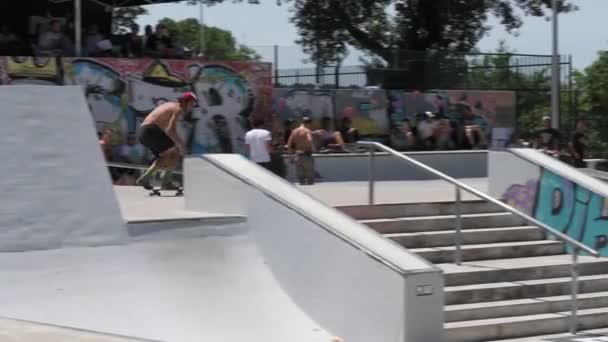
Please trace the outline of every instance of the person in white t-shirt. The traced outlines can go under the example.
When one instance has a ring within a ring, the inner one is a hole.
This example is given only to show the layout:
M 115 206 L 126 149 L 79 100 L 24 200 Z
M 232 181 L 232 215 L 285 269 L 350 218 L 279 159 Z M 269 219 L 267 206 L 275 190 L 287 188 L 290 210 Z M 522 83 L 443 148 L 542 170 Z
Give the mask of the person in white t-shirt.
M 253 123 L 254 128 L 246 133 L 245 138 L 245 142 L 247 150 L 247 154 L 250 160 L 267 169 L 272 171 L 270 162 L 271 160 L 270 153 L 273 149 L 271 144 L 272 138 L 270 131 L 262 128 L 264 125 L 264 121 L 256 118 Z

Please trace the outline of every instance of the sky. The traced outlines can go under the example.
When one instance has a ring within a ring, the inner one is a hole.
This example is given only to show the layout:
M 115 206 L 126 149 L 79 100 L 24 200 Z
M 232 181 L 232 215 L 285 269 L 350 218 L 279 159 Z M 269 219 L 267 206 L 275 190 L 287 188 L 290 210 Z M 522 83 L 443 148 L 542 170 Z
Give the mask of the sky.
M 288 21 L 291 16 L 289 5 L 277 6 L 275 0 L 260 0 L 260 5 L 250 5 L 246 3 L 234 4 L 229 0 L 222 4 L 203 8 L 203 20 L 206 25 L 215 26 L 232 31 L 238 42 L 255 48 L 265 61 L 273 62 L 273 45 L 279 45 L 279 68 L 286 69 L 313 66 L 303 62 L 307 57 L 295 43 L 298 37 L 297 29 Z M 560 54 L 572 55 L 574 68 L 583 69 L 591 64 L 595 59 L 599 50 L 608 50 L 608 34 L 601 28 L 608 12 L 608 0 L 571 0 L 579 7 L 579 11 L 559 16 Z M 517 37 L 506 32 L 494 18 L 489 23 L 494 29 L 477 45 L 482 52 L 492 52 L 499 45 L 499 41 L 504 39 L 509 47 L 519 53 L 536 54 L 551 54 L 551 22 L 543 18 L 527 17 Z M 167 17 L 177 20 L 193 17 L 199 18 L 199 6 L 188 6 L 181 2 L 146 6 L 150 13 L 137 19 L 140 25 L 154 25 L 160 19 Z M 343 65 L 359 64 L 358 60 L 361 54 L 352 51 Z

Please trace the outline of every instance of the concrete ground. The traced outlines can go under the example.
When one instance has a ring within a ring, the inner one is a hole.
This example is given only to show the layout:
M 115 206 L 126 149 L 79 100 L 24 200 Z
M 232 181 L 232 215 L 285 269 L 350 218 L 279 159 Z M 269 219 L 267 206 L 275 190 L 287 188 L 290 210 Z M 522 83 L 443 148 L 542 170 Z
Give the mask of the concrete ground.
M 127 222 L 145 220 L 151 220 L 199 218 L 218 218 L 227 216 L 220 213 L 213 213 L 195 212 L 184 210 L 184 197 L 173 197 L 173 192 L 164 192 L 165 197 L 148 197 L 148 192 L 138 187 L 116 186 L 115 191 L 124 217 Z M 456 187 L 442 180 L 433 180 L 431 181 L 391 181 L 375 182 L 375 204 L 431 202 L 454 201 Z M 307 193 L 331 206 L 352 205 L 362 205 L 368 203 L 368 182 L 320 182 L 311 186 L 303 186 L 297 185 L 299 189 Z M 480 191 L 487 191 L 488 185 L 488 178 L 473 178 L 471 179 L 458 179 L 464 183 Z M 462 196 L 463 200 L 473 200 L 478 198 L 463 191 Z
M 213 213 L 184 210 L 184 198 L 174 196 L 175 191 L 163 191 L 162 197 L 153 197 L 149 196 L 149 192 L 140 187 L 130 186 L 115 186 L 114 190 L 122 212 L 123 217 L 126 222 L 167 220 L 178 219 L 176 220 L 194 219 L 203 219 L 226 218 L 227 215 L 220 213 Z
M 73 342 L 155 342 L 157 341 L 146 340 L 117 336 L 61 327 L 11 319 L 0 318 L 0 341 L 9 342 L 27 342 L 50 341 Z

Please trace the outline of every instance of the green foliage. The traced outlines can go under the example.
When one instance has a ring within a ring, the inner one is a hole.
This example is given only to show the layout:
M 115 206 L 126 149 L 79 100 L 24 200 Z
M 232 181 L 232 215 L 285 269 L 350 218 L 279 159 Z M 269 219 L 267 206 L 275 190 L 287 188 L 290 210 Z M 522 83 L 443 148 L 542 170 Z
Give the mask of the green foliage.
M 136 20 L 139 16 L 147 14 L 148 12 L 144 7 L 138 6 L 131 7 L 126 7 L 116 8 L 113 13 L 112 22 L 113 26 L 113 30 L 115 34 L 122 34 L 130 32 L 131 28 L 136 22 Z
M 576 114 L 578 118 L 588 121 L 590 149 L 599 154 L 605 155 L 608 150 L 608 145 L 605 138 L 608 137 L 608 105 L 608 52 L 600 52 L 596 61 L 589 66 L 584 71 L 575 73 L 575 81 L 576 89 L 580 95 L 579 100 L 579 106 L 580 112 Z
M 230 31 L 204 25 L 203 28 L 203 47 L 205 56 L 210 60 L 260 60 L 261 58 L 254 50 L 244 45 L 238 43 Z M 198 19 L 190 18 L 179 21 L 175 21 L 169 18 L 165 18 L 159 21 L 164 24 L 175 39 L 184 46 L 193 51 L 201 51 L 200 26 Z
M 523 20 L 517 10 L 532 16 L 546 16 L 551 2 L 547 0 L 435 0 L 431 1 L 411 0 L 294 0 L 292 21 L 297 26 L 300 36 L 299 42 L 314 60 L 322 62 L 335 59 L 345 52 L 349 45 L 381 58 L 386 64 L 391 65 L 408 56 L 399 54 L 396 58 L 393 51 L 423 51 L 430 54 L 436 51 L 445 51 L 471 52 L 490 27 L 486 24 L 490 15 L 496 16 L 507 31 L 514 33 L 522 26 Z M 577 9 L 569 1 L 564 0 L 559 11 L 566 12 Z

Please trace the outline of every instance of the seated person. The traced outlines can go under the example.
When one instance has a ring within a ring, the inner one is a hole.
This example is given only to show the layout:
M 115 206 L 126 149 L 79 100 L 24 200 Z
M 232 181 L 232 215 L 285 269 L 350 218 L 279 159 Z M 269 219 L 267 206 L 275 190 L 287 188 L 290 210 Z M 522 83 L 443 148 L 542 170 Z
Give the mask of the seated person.
M 334 131 L 331 118 L 327 117 L 323 117 L 321 120 L 321 129 L 316 131 L 313 133 L 316 141 L 317 150 L 328 150 L 336 152 L 340 152 L 344 151 L 344 142 L 340 133 L 341 132 Z
M 483 117 L 474 114 L 470 106 L 466 105 L 461 105 L 460 108 L 461 109 L 462 123 L 464 131 L 464 147 L 472 149 L 483 149 L 488 147 L 486 130 L 487 126 L 487 123 Z
M 452 126 L 450 120 L 445 117 L 439 117 L 437 121 L 436 133 L 437 143 L 437 148 L 442 150 L 449 149 L 454 149 L 454 143 L 452 139 Z
M 408 118 L 404 118 L 401 122 L 395 124 L 391 130 L 391 143 L 392 147 L 399 151 L 403 151 L 415 148 L 416 140 L 415 133 L 413 132 L 411 124 Z
M 417 126 L 418 140 L 421 148 L 426 149 L 434 149 L 437 144 L 437 139 L 436 132 L 438 123 L 435 119 L 436 115 L 430 112 L 425 112 L 422 119 L 418 122 Z
M 345 144 L 353 144 L 359 141 L 360 137 L 358 129 L 352 127 L 352 120 L 348 117 L 344 117 L 341 121 L 341 127 L 339 132 Z

